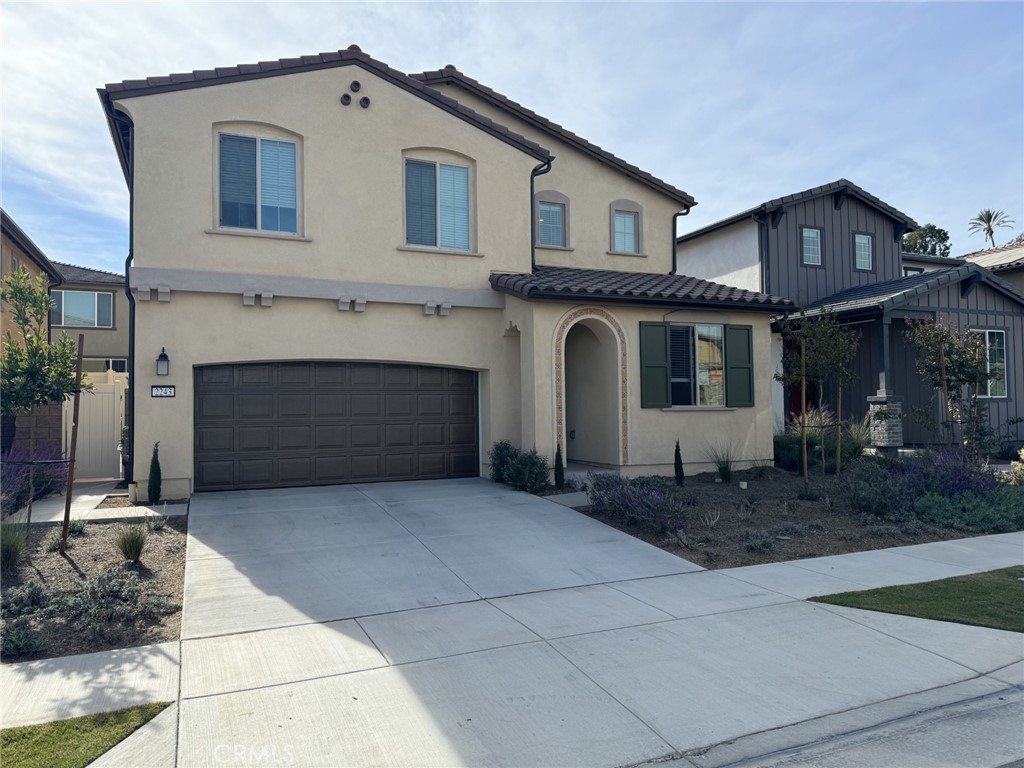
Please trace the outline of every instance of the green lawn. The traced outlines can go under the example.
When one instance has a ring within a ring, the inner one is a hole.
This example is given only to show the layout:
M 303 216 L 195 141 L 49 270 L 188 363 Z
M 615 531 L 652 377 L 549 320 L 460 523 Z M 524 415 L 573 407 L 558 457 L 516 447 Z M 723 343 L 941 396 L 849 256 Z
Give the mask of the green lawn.
M 818 602 L 923 618 L 981 626 L 1024 633 L 1024 576 L 1024 565 L 993 571 L 923 583 L 836 594 L 812 598 Z
M 0 730 L 0 764 L 5 768 L 82 768 L 116 745 L 167 707 L 169 703 L 155 703 L 115 711 L 42 724 Z

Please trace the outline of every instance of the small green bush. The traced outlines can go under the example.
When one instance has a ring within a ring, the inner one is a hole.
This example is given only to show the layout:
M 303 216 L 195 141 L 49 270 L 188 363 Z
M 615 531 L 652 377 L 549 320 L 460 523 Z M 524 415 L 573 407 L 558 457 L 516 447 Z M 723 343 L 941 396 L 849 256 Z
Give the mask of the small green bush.
M 162 480 L 160 463 L 158 450 L 159 442 L 156 442 L 153 447 L 151 458 L 147 489 L 148 491 L 149 503 L 154 505 L 159 503 L 162 491 Z
M 2 598 L 2 604 L 0 610 L 5 617 L 26 615 L 31 614 L 45 606 L 49 598 L 49 593 L 39 581 L 30 581 L 25 584 L 9 588 Z
M 914 508 L 919 519 L 925 522 L 965 532 L 990 533 L 1010 532 L 1024 528 L 1024 491 L 1008 486 L 1002 486 L 987 494 L 981 495 L 966 493 L 948 497 L 932 493 L 927 494 L 916 501 Z
M 565 485 L 564 468 L 560 443 L 556 448 L 554 471 L 555 489 L 562 490 Z
M 86 528 L 86 521 L 83 519 L 72 519 L 69 524 L 69 534 L 73 536 L 79 536 L 84 535 Z
M 734 450 L 731 444 L 726 443 L 721 445 L 711 446 L 706 450 L 705 455 L 708 461 L 714 465 L 719 477 L 723 483 L 727 483 L 731 481 L 735 456 Z
M 6 623 L 2 630 L 2 639 L 0 639 L 0 654 L 4 659 L 35 655 L 45 651 L 47 646 L 42 636 L 32 627 L 27 618 L 20 618 L 13 621 Z
M 546 458 L 533 449 L 528 452 L 520 452 L 517 458 L 505 471 L 505 482 L 515 490 L 536 494 L 544 490 L 548 486 L 549 466 Z
M 682 461 L 680 445 L 678 439 L 675 444 L 674 455 L 674 470 L 675 482 L 677 486 L 683 486 L 685 483 L 685 477 L 684 466 Z
M 146 516 L 146 527 L 151 532 L 158 532 L 165 529 L 167 522 L 167 518 L 162 514 L 154 513 Z
M 20 524 L 1 524 L 0 529 L 0 570 L 9 571 L 17 567 L 24 551 L 26 544 L 24 529 Z
M 767 554 L 772 552 L 774 548 L 774 539 L 766 533 L 759 531 L 747 531 L 745 539 L 744 547 L 747 552 Z
M 490 479 L 495 482 L 500 483 L 506 482 L 511 467 L 519 457 L 520 452 L 509 440 L 496 441 L 489 453 L 490 473 Z
M 589 494 L 593 512 L 606 517 L 616 525 L 634 527 L 653 535 L 675 534 L 684 526 L 684 509 L 694 506 L 695 500 L 666 477 L 650 476 L 627 479 L 613 473 L 591 473 Z
M 115 540 L 116 548 L 125 559 L 134 562 L 139 562 L 145 545 L 148 533 L 145 525 L 133 524 L 127 524 L 121 526 L 116 535 Z
M 59 528 L 48 535 L 45 541 L 45 548 L 47 552 L 54 552 L 59 550 L 62 538 L 62 529 Z M 66 545 L 66 549 L 71 549 L 74 545 L 74 541 L 69 538 Z

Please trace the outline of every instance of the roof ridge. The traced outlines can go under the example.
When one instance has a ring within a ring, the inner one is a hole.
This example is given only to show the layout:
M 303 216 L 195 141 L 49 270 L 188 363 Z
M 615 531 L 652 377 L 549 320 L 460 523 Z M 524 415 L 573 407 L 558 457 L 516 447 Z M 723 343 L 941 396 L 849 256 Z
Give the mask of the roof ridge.
M 442 80 L 453 79 L 490 99 L 498 105 L 518 114 L 524 119 L 538 123 L 537 127 L 585 152 L 626 172 L 632 177 L 690 207 L 697 204 L 696 200 L 686 192 L 647 172 L 593 143 L 583 137 L 460 71 L 453 65 L 449 64 L 439 70 L 430 70 L 419 73 L 410 73 L 410 77 L 430 85 Z
M 60 261 L 52 260 L 55 265 L 70 267 L 78 269 L 88 270 L 97 272 L 101 272 L 109 275 L 123 278 L 125 274 L 99 268 L 79 265 Z

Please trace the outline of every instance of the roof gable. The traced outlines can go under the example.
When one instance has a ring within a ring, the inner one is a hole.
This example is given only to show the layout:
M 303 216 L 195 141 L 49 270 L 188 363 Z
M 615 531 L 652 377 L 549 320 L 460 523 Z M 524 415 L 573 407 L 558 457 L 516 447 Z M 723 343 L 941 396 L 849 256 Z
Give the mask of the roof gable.
M 919 225 L 910 217 L 879 199 L 844 177 L 833 182 L 796 193 L 771 200 L 737 214 L 676 238 L 678 243 L 689 241 L 749 218 L 757 218 L 796 204 L 812 200 L 826 195 L 839 193 L 853 196 L 887 216 L 895 222 L 904 226 L 906 233 L 918 229 Z
M 698 204 L 691 195 L 644 171 L 533 111 L 462 73 L 451 64 L 442 69 L 413 74 L 409 76 L 427 85 L 454 84 L 555 138 L 602 163 L 611 167 L 689 208 Z
M 55 282 L 60 283 L 61 275 L 54 263 L 49 260 L 41 250 L 10 216 L 4 210 L 0 208 L 0 231 L 20 248 L 27 256 Z
M 554 159 L 547 149 L 428 87 L 418 80 L 390 67 L 362 52 L 358 46 L 353 45 L 343 50 L 293 58 L 183 73 L 108 84 L 96 91 L 107 114 L 109 127 L 127 180 L 129 175 L 127 136 L 119 127 L 114 117 L 113 101 L 117 100 L 301 73 L 348 66 L 355 66 L 373 74 L 467 122 L 498 139 L 543 162 Z
M 892 310 L 908 304 L 921 295 L 933 292 L 947 285 L 972 280 L 984 283 L 1024 307 L 1024 294 L 989 271 L 971 262 L 962 265 L 889 281 L 868 284 L 840 292 L 809 305 L 801 314 L 807 316 L 813 316 L 828 311 L 839 314 L 866 313 Z

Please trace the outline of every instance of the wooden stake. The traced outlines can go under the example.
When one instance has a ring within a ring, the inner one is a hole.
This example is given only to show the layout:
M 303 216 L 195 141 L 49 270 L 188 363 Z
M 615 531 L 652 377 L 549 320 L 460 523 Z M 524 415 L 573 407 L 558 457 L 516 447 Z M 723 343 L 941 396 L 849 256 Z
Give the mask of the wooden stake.
M 69 456 L 64 515 L 62 534 L 59 549 L 60 554 L 65 555 L 70 523 L 70 511 L 72 499 L 78 431 L 80 401 L 82 377 L 82 367 L 84 340 L 84 334 L 79 333 L 75 377 L 76 384 L 74 394 L 72 432 Z
M 801 346 L 800 350 L 801 358 L 801 428 L 802 458 L 802 466 L 805 485 L 809 483 L 809 475 L 807 445 L 807 429 L 806 418 L 807 414 L 806 399 L 806 338 L 801 338 Z
M 837 444 L 836 467 L 836 475 L 841 475 L 841 460 L 842 438 L 843 421 L 842 420 L 842 381 L 837 382 Z

